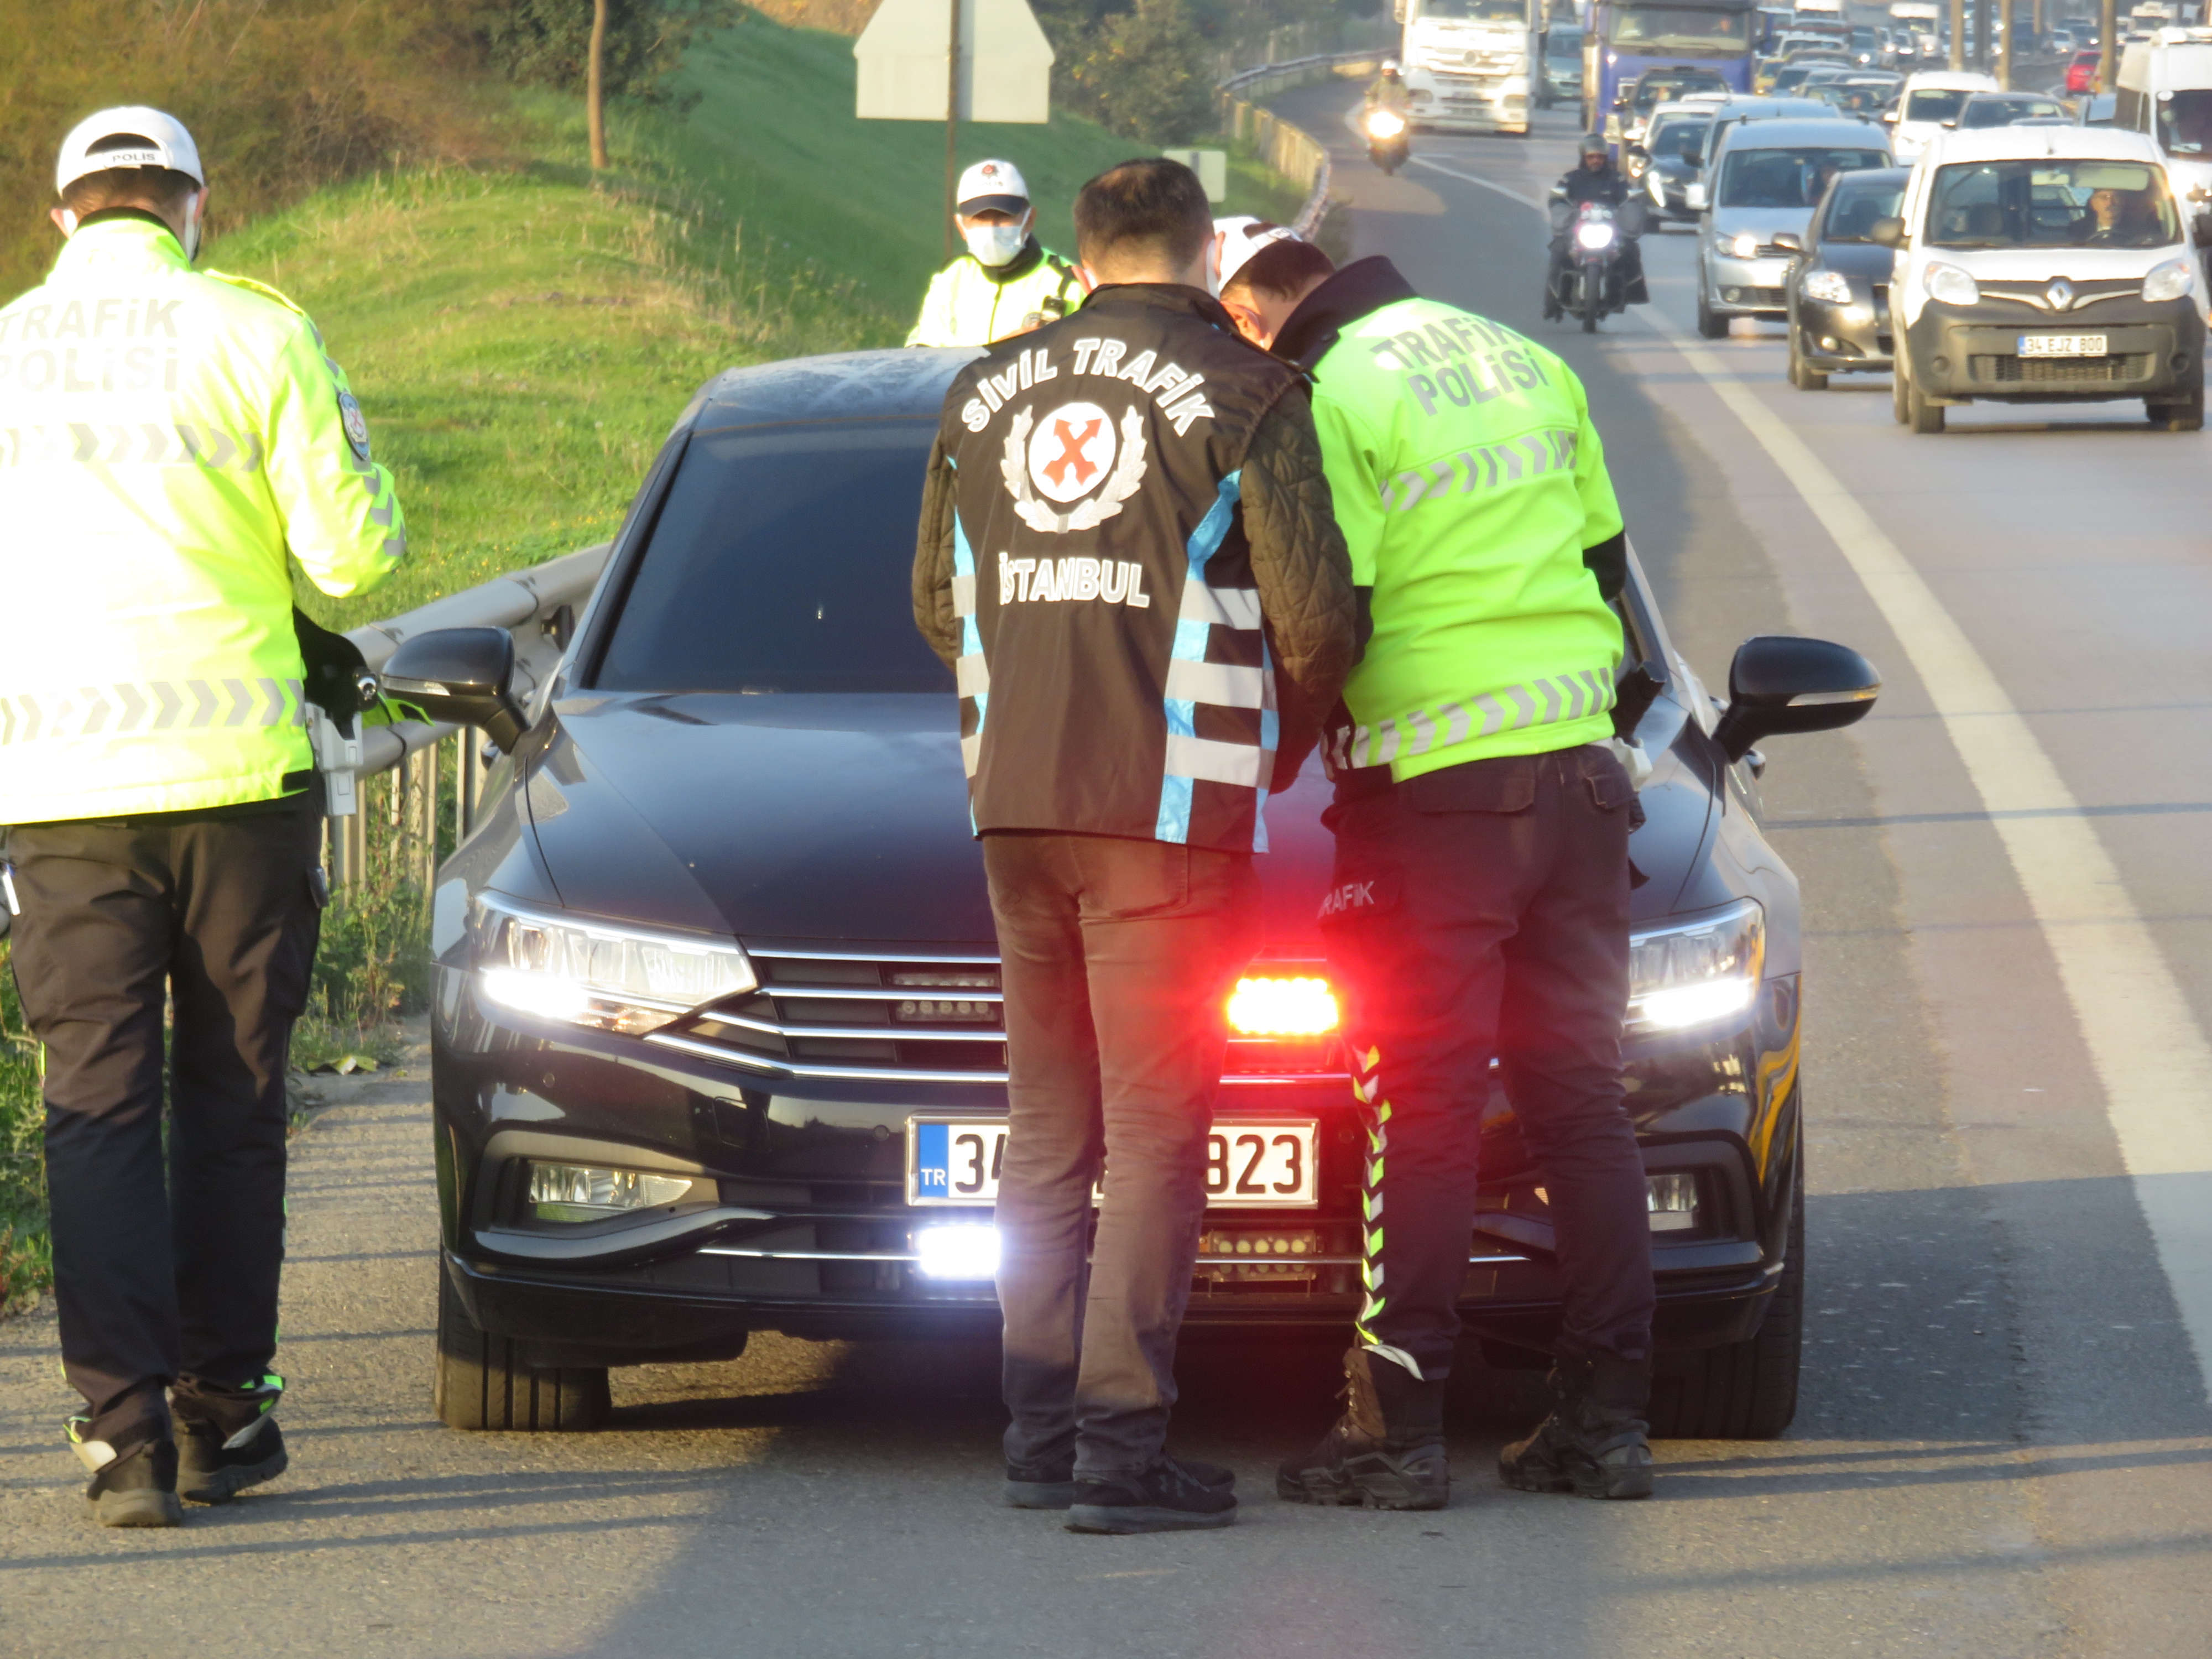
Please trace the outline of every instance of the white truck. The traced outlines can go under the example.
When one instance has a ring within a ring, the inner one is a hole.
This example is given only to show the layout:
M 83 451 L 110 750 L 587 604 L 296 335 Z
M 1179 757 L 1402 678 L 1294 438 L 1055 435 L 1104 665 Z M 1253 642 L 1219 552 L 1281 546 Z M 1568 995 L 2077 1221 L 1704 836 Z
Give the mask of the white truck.
M 1419 128 L 1446 131 L 1527 134 L 1532 109 L 1532 76 L 1537 72 L 1539 0 L 1398 0 L 1395 15 L 1402 27 L 1401 60 L 1413 122 Z
M 2190 218 L 2212 209 L 2212 28 L 2160 28 L 2148 41 L 2126 44 L 2121 55 L 2113 125 L 2149 136 L 2161 153 L 2174 193 Z

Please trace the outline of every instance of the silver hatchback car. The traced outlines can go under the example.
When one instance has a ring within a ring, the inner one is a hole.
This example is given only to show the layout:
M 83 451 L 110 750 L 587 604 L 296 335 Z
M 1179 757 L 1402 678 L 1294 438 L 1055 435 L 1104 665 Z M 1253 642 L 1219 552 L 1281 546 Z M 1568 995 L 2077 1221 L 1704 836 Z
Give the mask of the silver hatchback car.
M 1856 118 L 1751 120 L 1729 127 L 1705 168 L 1706 198 L 1698 240 L 1698 331 L 1705 338 L 1723 337 L 1733 317 L 1784 318 L 1788 267 L 1829 184 L 1840 173 L 1894 165 L 1887 136 L 1881 125 Z

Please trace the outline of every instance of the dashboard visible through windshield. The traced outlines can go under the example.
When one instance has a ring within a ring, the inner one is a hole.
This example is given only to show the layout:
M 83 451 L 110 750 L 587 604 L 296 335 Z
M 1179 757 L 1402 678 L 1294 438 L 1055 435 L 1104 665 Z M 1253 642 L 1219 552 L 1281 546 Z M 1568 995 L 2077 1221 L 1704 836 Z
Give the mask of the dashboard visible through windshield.
M 1611 10 L 1608 43 L 1617 47 L 1632 47 L 1645 55 L 1677 52 L 1734 55 L 1748 50 L 1755 14 L 1739 10 L 1672 6 L 1631 6 Z

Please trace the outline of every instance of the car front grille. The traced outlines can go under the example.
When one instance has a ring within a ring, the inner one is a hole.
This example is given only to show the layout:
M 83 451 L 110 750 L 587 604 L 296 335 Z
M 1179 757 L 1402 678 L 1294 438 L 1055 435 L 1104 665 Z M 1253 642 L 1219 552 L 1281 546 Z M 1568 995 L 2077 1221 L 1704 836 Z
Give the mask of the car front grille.
M 2099 357 L 2029 359 L 2007 355 L 1974 356 L 1969 358 L 1969 373 L 1974 381 L 2001 385 L 2077 386 L 2131 382 L 2147 377 L 2150 359 L 2147 354 L 2123 354 Z
M 1006 1081 L 1007 1060 L 999 957 L 986 948 L 910 953 L 892 949 L 853 952 L 750 946 L 762 981 L 757 988 L 700 1010 L 648 1036 L 648 1042 L 768 1076 L 991 1084 Z M 1292 1041 L 1233 1037 L 1224 1080 L 1245 1083 L 1301 1080 L 1345 1075 L 1340 1048 L 1334 1037 Z M 1311 973 L 1312 964 L 1283 964 L 1284 972 Z

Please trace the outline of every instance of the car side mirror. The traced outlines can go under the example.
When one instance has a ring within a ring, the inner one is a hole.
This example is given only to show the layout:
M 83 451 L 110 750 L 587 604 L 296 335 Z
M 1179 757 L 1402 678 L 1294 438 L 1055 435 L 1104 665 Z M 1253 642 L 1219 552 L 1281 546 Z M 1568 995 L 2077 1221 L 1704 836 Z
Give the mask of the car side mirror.
M 492 626 L 436 629 L 406 640 L 386 662 L 380 677 L 384 695 L 427 721 L 479 727 L 502 753 L 512 753 L 526 727 L 526 715 L 511 692 L 514 662 L 514 641 L 507 631 Z
M 1948 131 L 1954 131 L 1958 129 L 1959 122 L 1956 117 L 1942 122 L 1942 128 Z
M 1898 112 L 1894 109 L 1884 110 L 1881 114 L 1880 118 L 1885 124 L 1894 125 L 1899 118 Z
M 1695 212 L 1705 212 L 1709 208 L 1709 193 L 1706 185 L 1701 181 L 1688 183 L 1685 189 L 1685 206 L 1690 210 Z
M 1863 656 L 1849 647 L 1820 640 L 1790 636 L 1758 636 L 1746 641 L 1735 656 L 1729 675 L 1730 700 L 1714 730 L 1714 738 L 1732 763 L 1738 760 L 1768 737 L 1834 729 L 1855 723 L 1871 708 L 1881 690 L 1881 677 Z
M 1905 246 L 1906 240 L 1905 223 L 1901 217 L 1887 216 L 1875 221 L 1869 231 L 1869 240 L 1878 245 L 1894 249 Z
M 1802 254 L 1804 251 L 1803 241 L 1798 234 L 1784 231 L 1774 233 L 1771 239 L 1771 246 L 1792 253 Z

